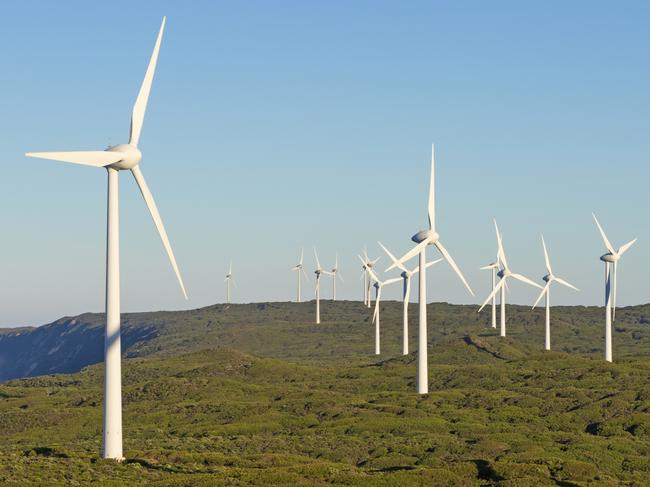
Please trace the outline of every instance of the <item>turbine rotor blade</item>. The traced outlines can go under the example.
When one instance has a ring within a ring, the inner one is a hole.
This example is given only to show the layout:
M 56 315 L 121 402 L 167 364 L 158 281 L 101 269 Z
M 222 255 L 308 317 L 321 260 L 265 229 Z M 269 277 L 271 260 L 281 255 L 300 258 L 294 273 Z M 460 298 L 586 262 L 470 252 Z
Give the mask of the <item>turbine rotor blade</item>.
M 384 272 L 388 272 L 398 266 L 398 263 L 402 264 L 406 262 L 412 258 L 420 253 L 420 251 L 428 245 L 431 239 L 430 236 L 415 246 L 403 256 L 394 263 L 389 266 Z
M 428 211 L 429 229 L 435 232 L 435 148 L 433 143 L 432 145 L 430 181 L 428 200 Z
M 96 167 L 104 167 L 122 160 L 124 156 L 123 152 L 111 151 L 65 151 L 63 152 L 29 152 L 25 154 L 28 157 L 47 159 Z
M 532 286 L 537 288 L 542 289 L 542 286 L 541 286 L 528 278 L 520 274 L 515 273 L 511 273 L 510 276 L 520 281 L 528 284 Z
M 407 272 L 407 270 L 401 262 L 398 262 L 395 256 L 380 242 L 378 242 L 379 245 L 384 251 L 395 265 L 400 269 Z
M 535 302 L 532 307 L 532 309 L 534 309 L 542 298 L 546 293 L 548 290 L 550 286 L 550 280 L 544 287 L 542 290 L 542 291 L 539 296 Z
M 552 275 L 552 271 L 550 261 L 545 243 L 543 235 L 542 234 L 542 239 L 544 254 L 546 267 L 548 274 Z
M 481 306 L 478 311 L 479 313 L 484 308 L 504 285 L 505 283 L 505 279 L 501 279 L 498 284 L 497 284 Z
M 634 239 L 620 247 L 618 251 L 618 255 L 621 256 L 639 239 L 636 238 Z
M 318 256 L 315 246 L 314 249 L 315 258 L 317 266 L 317 270 L 320 270 L 321 268 L 321 267 Z
M 496 219 L 494 219 L 494 223 L 497 237 L 498 247 L 498 253 L 497 255 L 500 260 L 505 268 L 507 269 L 508 268 L 507 261 L 503 247 L 502 238 L 502 236 L 500 232 L 497 224 Z
M 474 296 L 474 293 L 469 285 L 466 280 L 461 271 L 449 253 L 440 241 L 441 240 L 437 240 L 434 244 L 442 254 L 444 258 L 449 264 L 456 273 L 463 283 L 471 295 Z
M 579 289 L 565 280 L 558 277 L 554 277 L 554 280 L 558 282 L 558 283 L 575 290 L 575 291 L 579 291 Z
M 153 51 L 141 86 L 133 108 L 132 114 L 130 135 L 129 144 L 133 145 L 137 147 L 138 145 L 144 118 L 152 83 L 154 76 L 162 38 L 167 17 L 163 17 L 162 21 Z
M 617 254 L 607 237 L 603 229 L 595 215 L 595 214 L 592 213 L 592 215 L 601 235 L 607 249 L 610 253 L 615 254 Z
M 153 197 L 147 185 L 139 166 L 135 166 L 131 171 L 140 190 L 154 222 L 177 278 L 185 299 L 187 299 L 187 295 L 171 246 L 161 218 Z

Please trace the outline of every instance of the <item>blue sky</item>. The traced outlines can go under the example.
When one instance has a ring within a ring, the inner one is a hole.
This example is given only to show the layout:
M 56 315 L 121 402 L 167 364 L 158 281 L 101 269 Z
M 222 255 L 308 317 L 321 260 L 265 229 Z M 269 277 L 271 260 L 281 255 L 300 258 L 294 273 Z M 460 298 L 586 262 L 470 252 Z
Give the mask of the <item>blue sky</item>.
M 234 259 L 236 301 L 288 300 L 294 296 L 294 275 L 290 270 L 304 245 L 309 268 L 313 267 L 311 248 L 317 245 L 323 264 L 332 263 L 337 250 L 341 257 L 340 297 L 359 300 L 361 293 L 356 255 L 365 244 L 379 256 L 378 239 L 398 254 L 408 249 L 411 235 L 426 225 L 426 191 L 431 142 L 436 144 L 438 225 L 441 237 L 478 294 L 472 299 L 445 265 L 430 273 L 429 300 L 474 303 L 487 296 L 489 275 L 477 269 L 495 255 L 492 216 L 499 220 L 512 269 L 539 280 L 544 273 L 540 233 L 544 232 L 556 273 L 582 288 L 580 293 L 558 288 L 552 297 L 557 304 L 601 304 L 603 292 L 602 243 L 590 215 L 595 210 L 615 246 L 637 236 L 640 240 L 621 261 L 619 302 L 624 305 L 650 301 L 647 273 L 650 262 L 650 230 L 647 222 L 650 145 L 650 66 L 648 62 L 650 6 L 647 2 L 465 2 L 113 2 L 109 3 L 24 1 L 4 5 L 0 44 L 0 152 L 3 168 L 0 195 L 3 236 L 0 257 L 1 326 L 44 323 L 64 315 L 104 310 L 105 174 L 101 170 L 23 157 L 27 150 L 99 149 L 127 141 L 130 114 L 163 14 L 168 21 L 140 145 L 144 155 L 141 167 L 157 200 L 191 298 L 185 302 L 138 190 L 128 173 L 121 173 L 122 306 L 124 311 L 191 308 L 222 301 L 228 260 Z M 514 302 L 531 303 L 536 291 L 516 284 L 511 287 Z M 399 289 L 386 290 L 386 298 L 397 298 Z

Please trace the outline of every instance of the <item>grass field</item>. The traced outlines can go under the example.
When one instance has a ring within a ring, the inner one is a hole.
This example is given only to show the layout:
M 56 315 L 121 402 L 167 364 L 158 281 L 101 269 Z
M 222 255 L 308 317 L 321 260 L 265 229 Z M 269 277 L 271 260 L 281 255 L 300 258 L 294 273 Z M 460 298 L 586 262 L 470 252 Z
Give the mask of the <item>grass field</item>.
M 503 340 L 485 326 L 488 314 L 477 315 L 475 306 L 430 305 L 430 395 L 415 395 L 415 354 L 400 356 L 400 308 L 396 302 L 382 307 L 384 355 L 372 356 L 373 334 L 369 311 L 356 302 L 323 303 L 323 325 L 309 323 L 314 303 L 217 306 L 187 312 L 126 315 L 125 327 L 156 329 L 129 347 L 123 365 L 125 463 L 100 460 L 103 365 L 92 365 L 79 372 L 8 381 L 0 386 L 0 484 L 5 485 L 260 485 L 407 485 L 510 486 L 650 485 L 650 343 L 646 319 L 650 306 L 626 308 L 617 313 L 613 365 L 602 360 L 602 308 L 554 308 L 553 342 L 560 352 L 543 352 L 543 315 L 523 307 L 509 307 L 509 337 Z M 73 326 L 99 327 L 101 315 L 87 315 Z

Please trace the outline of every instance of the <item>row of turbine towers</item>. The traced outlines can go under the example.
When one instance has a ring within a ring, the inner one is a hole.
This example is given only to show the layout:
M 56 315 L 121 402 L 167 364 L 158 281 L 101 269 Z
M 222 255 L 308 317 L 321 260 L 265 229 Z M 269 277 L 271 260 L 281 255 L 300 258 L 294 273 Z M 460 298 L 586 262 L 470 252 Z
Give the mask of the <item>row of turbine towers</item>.
M 362 256 L 358 256 L 362 266 L 364 304 L 370 308 L 372 304 L 371 287 L 375 287 L 375 303 L 372 319 L 375 329 L 375 354 L 380 354 L 380 306 L 382 289 L 388 285 L 403 281 L 402 350 L 403 355 L 409 354 L 408 331 L 408 307 L 410 299 L 412 277 L 418 274 L 418 338 L 417 393 L 428 394 L 426 269 L 444 260 L 448 263 L 470 294 L 474 296 L 473 291 L 453 258 L 441 241 L 436 229 L 435 212 L 435 148 L 432 144 L 431 168 L 428 201 L 428 214 L 429 228 L 416 233 L 410 238 L 416 245 L 398 259 L 382 243 L 377 242 L 392 262 L 384 271 L 400 270 L 399 277 L 379 278 L 376 269 L 378 259 L 369 258 L 365 249 Z M 503 244 L 503 235 L 494 219 L 497 244 L 496 260 L 480 269 L 491 271 L 492 290 L 477 311 L 482 311 L 487 304 L 491 302 L 491 326 L 497 329 L 497 295 L 500 303 L 500 337 L 506 337 L 506 297 L 509 280 L 516 280 L 542 290 L 531 308 L 534 308 L 545 298 L 545 350 L 551 350 L 550 291 L 554 282 L 579 292 L 577 287 L 553 272 L 545 239 L 541 236 L 546 272 L 542 279 L 546 285 L 542 286 L 525 276 L 512 271 L 508 263 Z M 605 264 L 605 360 L 612 363 L 612 323 L 615 317 L 617 290 L 617 275 L 618 263 L 623 255 L 636 242 L 636 238 L 616 249 L 610 242 L 596 215 L 592 215 L 607 250 L 599 259 Z M 316 253 L 316 323 L 320 323 L 320 306 L 319 279 L 321 274 L 333 275 L 321 268 Z M 298 301 L 300 301 L 300 274 L 304 274 L 303 256 L 302 252 L 299 264 L 292 268 L 298 273 Z M 426 251 L 429 246 L 434 246 L 442 256 L 428 263 Z M 418 266 L 408 269 L 405 264 L 416 256 L 420 257 Z

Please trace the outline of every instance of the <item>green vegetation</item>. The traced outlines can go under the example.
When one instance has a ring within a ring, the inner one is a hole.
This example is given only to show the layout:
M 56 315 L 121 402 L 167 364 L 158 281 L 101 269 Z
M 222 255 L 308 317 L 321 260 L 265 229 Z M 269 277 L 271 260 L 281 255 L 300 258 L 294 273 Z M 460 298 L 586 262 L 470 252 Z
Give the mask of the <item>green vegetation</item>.
M 613 365 L 602 360 L 602 308 L 554 308 L 553 344 L 560 352 L 543 352 L 543 315 L 523 307 L 509 308 L 509 338 L 501 339 L 485 326 L 488 314 L 477 315 L 475 307 L 431 304 L 430 395 L 415 395 L 415 355 L 399 356 L 401 317 L 398 303 L 382 305 L 382 346 L 386 353 L 378 358 L 370 354 L 374 344 L 368 310 L 354 302 L 323 303 L 323 325 L 309 323 L 314 304 L 221 305 L 187 312 L 126 315 L 125 328 L 148 329 L 148 333 L 128 346 L 123 367 L 125 463 L 99 460 L 102 422 L 102 364 L 92 365 L 79 372 L 13 380 L 0 385 L 0 485 L 126 485 L 197 486 L 229 485 L 527 486 L 650 485 L 650 369 L 648 324 L 650 306 L 624 308 L 617 315 Z M 84 314 L 72 326 L 69 319 L 50 327 L 97 327 L 102 317 Z

